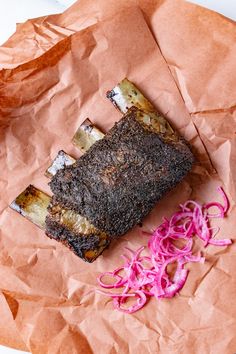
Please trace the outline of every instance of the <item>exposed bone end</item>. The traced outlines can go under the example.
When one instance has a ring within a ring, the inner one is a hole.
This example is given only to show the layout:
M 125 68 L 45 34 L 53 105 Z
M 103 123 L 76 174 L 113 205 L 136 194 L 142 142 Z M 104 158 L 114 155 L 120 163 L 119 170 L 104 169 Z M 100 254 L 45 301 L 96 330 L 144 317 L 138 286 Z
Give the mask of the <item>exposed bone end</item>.
M 143 95 L 132 82 L 125 78 L 116 86 L 110 91 L 107 92 L 107 98 L 109 98 L 116 108 L 118 108 L 122 113 L 126 113 L 130 107 L 134 106 L 140 109 L 150 112 L 155 112 L 155 108 L 153 106 Z
M 47 208 L 49 204 L 51 199 L 48 195 L 31 185 L 29 185 L 10 205 L 11 209 L 16 211 L 42 229 L 45 229 L 45 223 L 47 212 Z
M 112 90 L 107 92 L 107 97 L 120 112 L 124 114 L 132 107 L 135 107 L 142 111 L 143 111 L 143 117 L 140 116 L 140 120 L 139 120 L 142 124 L 146 125 L 155 130 L 155 132 L 163 134 L 163 138 L 174 140 L 177 140 L 177 135 L 172 128 L 169 123 L 162 115 L 158 113 L 154 107 L 144 96 L 135 85 L 126 78 L 125 78 L 116 86 Z
M 76 160 L 74 158 L 67 154 L 62 150 L 60 150 L 50 166 L 48 168 L 45 173 L 45 176 L 49 178 L 50 178 L 56 174 L 58 170 L 60 170 L 64 168 L 65 166 L 69 166 L 73 164 Z
M 72 210 L 67 209 L 52 200 L 50 196 L 39 190 L 35 187 L 30 185 L 11 203 L 10 207 L 46 232 L 46 235 L 50 238 L 58 241 L 66 246 L 82 259 L 88 262 L 93 262 L 103 251 L 110 243 L 110 238 L 106 233 L 95 228 L 88 220 Z
M 84 153 L 97 141 L 103 138 L 104 137 L 104 133 L 103 133 L 94 125 L 93 125 L 91 121 L 87 118 L 78 129 L 74 136 L 72 140 L 73 144 L 77 147 Z

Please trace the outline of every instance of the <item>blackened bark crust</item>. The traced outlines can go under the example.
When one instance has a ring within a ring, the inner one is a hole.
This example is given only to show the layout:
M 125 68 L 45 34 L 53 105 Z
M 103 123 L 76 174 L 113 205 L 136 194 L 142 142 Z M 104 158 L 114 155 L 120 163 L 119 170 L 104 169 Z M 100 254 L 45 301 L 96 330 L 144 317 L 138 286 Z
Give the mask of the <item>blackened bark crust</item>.
M 61 206 L 53 197 L 49 205 L 48 209 L 48 213 L 46 219 L 46 235 L 60 242 L 69 248 L 78 256 L 84 260 L 88 262 L 93 262 L 102 252 L 110 243 L 110 237 L 103 232 L 97 229 L 92 225 L 85 227 L 79 216 L 80 221 L 79 219 L 78 223 L 82 225 L 78 228 L 76 220 L 76 214 L 69 211 L 69 215 L 65 216 L 66 209 Z
M 179 138 L 172 141 L 166 141 L 160 133 L 154 132 L 138 122 L 136 118 L 137 109 L 133 108 L 110 130 L 103 139 L 95 143 L 75 164 L 57 172 L 50 183 L 51 188 L 57 201 L 63 205 L 76 211 L 86 218 L 96 227 L 114 237 L 122 235 L 143 219 L 150 211 L 164 194 L 179 183 L 192 167 L 193 156 L 189 148 L 183 139 Z

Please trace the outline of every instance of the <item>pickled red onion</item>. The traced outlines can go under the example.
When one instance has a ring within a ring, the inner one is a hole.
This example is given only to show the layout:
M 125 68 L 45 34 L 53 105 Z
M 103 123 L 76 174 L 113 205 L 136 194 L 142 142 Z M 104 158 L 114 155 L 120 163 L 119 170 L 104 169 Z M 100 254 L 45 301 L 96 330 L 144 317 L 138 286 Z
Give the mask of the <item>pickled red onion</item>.
M 202 205 L 192 200 L 189 200 L 179 206 L 180 210 L 173 214 L 170 220 L 163 218 L 163 221 L 150 236 L 148 247 L 149 254 L 144 256 L 142 253 L 146 247 L 141 247 L 135 251 L 128 248 L 126 248 L 129 254 L 121 255 L 125 262 L 124 265 L 111 272 L 105 272 L 98 276 L 98 282 L 102 288 L 120 290 L 119 292 L 96 290 L 101 294 L 111 297 L 115 308 L 126 313 L 132 313 L 137 311 L 143 307 L 146 303 L 148 298 L 153 296 L 157 299 L 166 298 L 171 298 L 177 294 L 185 284 L 188 274 L 188 270 L 184 268 L 185 264 L 191 262 L 198 262 L 203 263 L 206 259 L 199 254 L 195 256 L 192 251 L 193 241 L 193 236 L 196 236 L 202 240 L 204 245 L 227 246 L 233 242 L 229 239 L 224 239 L 218 240 L 213 238 L 219 230 L 219 227 L 214 233 L 214 228 L 210 226 L 210 218 L 224 218 L 229 208 L 229 201 L 223 189 L 219 186 L 218 191 L 221 195 L 223 199 L 223 205 L 218 202 L 212 202 Z M 167 267 L 174 263 L 178 264 L 172 278 L 168 272 Z M 136 303 L 128 307 L 124 307 L 129 298 L 136 298 Z M 105 283 L 103 279 L 106 276 L 113 277 L 114 283 Z M 219 213 L 210 213 L 209 211 L 212 207 L 217 208 Z M 185 243 L 181 247 L 174 243 L 180 240 Z M 123 275 L 119 274 L 123 270 Z

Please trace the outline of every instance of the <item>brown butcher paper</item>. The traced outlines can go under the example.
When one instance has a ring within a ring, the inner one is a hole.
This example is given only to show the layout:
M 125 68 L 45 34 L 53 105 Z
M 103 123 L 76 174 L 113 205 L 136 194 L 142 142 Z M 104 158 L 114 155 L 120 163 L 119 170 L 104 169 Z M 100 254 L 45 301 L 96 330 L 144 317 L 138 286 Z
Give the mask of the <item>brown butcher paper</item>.
M 180 354 L 236 354 L 236 253 L 235 241 L 230 247 L 219 248 L 209 245 L 205 250 L 199 242 L 195 248 L 202 249 L 206 259 L 205 264 L 189 264 L 190 271 L 186 284 L 174 299 L 150 300 L 143 309 L 131 315 L 115 311 L 110 299 L 94 292 L 97 286 L 96 277 L 100 272 L 112 270 L 122 264 L 121 254 L 125 245 L 134 249 L 147 244 L 148 237 L 140 231 L 150 231 L 160 223 L 163 216 L 170 216 L 180 203 L 190 198 L 203 202 L 220 199 L 216 192 L 217 185 L 223 186 L 229 198 L 231 207 L 227 218 L 218 222 L 222 232 L 216 237 L 236 239 L 236 93 L 236 26 L 234 22 L 208 10 L 180 0 L 80 0 L 63 14 L 34 19 L 18 25 L 16 33 L 0 48 L 0 290 L 0 344 L 41 354 L 53 353 L 140 354 L 147 353 Z M 85 263 L 62 245 L 46 237 L 43 231 L 9 208 L 9 204 L 30 184 L 49 194 L 48 179 L 43 175 L 60 149 L 77 158 L 82 154 L 72 143 L 72 139 L 79 126 L 87 118 L 105 133 L 122 117 L 106 97 L 106 93 L 125 77 L 132 81 L 169 121 L 190 143 L 197 161 L 192 171 L 182 183 L 159 203 L 143 223 L 112 244 L 93 264 Z

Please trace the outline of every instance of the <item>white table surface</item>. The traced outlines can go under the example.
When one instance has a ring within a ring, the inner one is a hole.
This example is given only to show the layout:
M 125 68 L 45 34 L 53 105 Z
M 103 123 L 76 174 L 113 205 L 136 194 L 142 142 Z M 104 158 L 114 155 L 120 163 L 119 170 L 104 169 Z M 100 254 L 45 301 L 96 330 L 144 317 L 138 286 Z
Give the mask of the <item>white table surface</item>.
M 50 14 L 63 12 L 64 10 L 75 2 L 75 0 L 0 0 L 0 45 L 4 43 L 15 30 L 15 24 L 26 21 L 28 18 L 32 18 Z M 236 0 L 191 0 L 191 2 L 201 5 L 218 12 L 236 21 Z M 25 352 L 16 350 L 2 346 L 0 346 L 0 354 L 16 354 L 25 353 Z
M 75 2 L 75 0 L 0 0 L 0 45 L 4 43 L 8 38 L 15 30 L 15 26 L 16 22 L 23 22 L 29 18 L 32 18 L 54 13 L 59 13 L 63 11 Z M 204 6 L 221 13 L 226 16 L 236 21 L 236 0 L 191 0 L 191 2 Z

